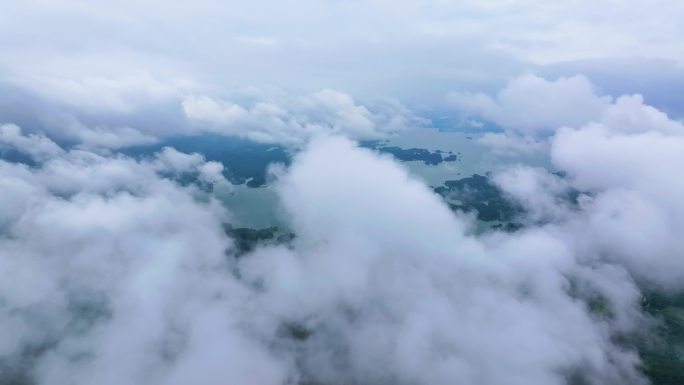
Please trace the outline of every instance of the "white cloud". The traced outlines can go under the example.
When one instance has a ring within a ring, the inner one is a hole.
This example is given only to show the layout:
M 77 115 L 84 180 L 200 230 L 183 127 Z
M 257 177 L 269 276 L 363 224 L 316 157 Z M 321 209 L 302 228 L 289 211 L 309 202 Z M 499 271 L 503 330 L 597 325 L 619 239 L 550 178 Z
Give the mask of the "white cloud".
M 347 138 L 316 138 L 278 177 L 277 188 L 291 229 L 297 236 L 291 245 L 263 247 L 234 261 L 230 256 L 230 241 L 222 232 L 221 223 L 228 218 L 212 199 L 195 199 L 197 188 L 180 186 L 159 174 L 197 169 L 206 179 L 220 174 L 221 166 L 196 154 L 182 154 L 168 147 L 150 160 L 137 161 L 121 156 L 104 156 L 81 150 L 57 154 L 33 168 L 0 161 L 0 191 L 13 199 L 1 199 L 0 265 L 11 274 L 0 284 L 4 308 L 0 308 L 0 322 L 12 337 L 0 338 L 2 360 L 30 373 L 42 384 L 73 382 L 179 384 L 189 381 L 281 384 L 305 380 L 339 383 L 445 383 L 477 381 L 482 384 L 562 384 L 577 370 L 592 384 L 644 384 L 635 351 L 615 343 L 617 334 L 638 332 L 649 325 L 637 309 L 641 296 L 632 279 L 646 277 L 657 284 L 672 285 L 682 273 L 675 265 L 679 246 L 669 243 L 683 218 L 673 199 L 678 190 L 658 195 L 659 188 L 649 189 L 641 172 L 611 180 L 610 188 L 597 183 L 581 163 L 567 163 L 570 180 L 551 177 L 538 170 L 517 169 L 517 173 L 495 179 L 503 186 L 516 184 L 511 193 L 539 207 L 540 218 L 551 223 L 512 234 L 494 233 L 480 238 L 467 234 L 468 225 L 453 215 L 439 197 L 390 158 L 357 148 Z M 565 211 L 552 200 L 537 202 L 531 196 L 552 197 L 581 182 L 598 193 L 582 202 L 578 212 Z M 588 301 L 597 296 L 605 298 L 615 316 L 607 317 L 589 311 Z M 584 138 L 567 129 L 553 144 L 569 149 Z M 18 352 L 33 345 L 48 346 L 30 362 L 22 362 Z M 292 339 L 283 325 L 297 323 L 311 334 L 304 339 Z M 623 165 L 607 144 L 601 161 Z M 637 133 L 630 136 L 652 135 L 655 147 L 666 134 Z M 580 146 L 586 156 L 597 156 L 591 147 Z M 663 183 L 664 172 L 650 181 Z M 641 161 L 658 161 L 645 154 Z
M 599 122 L 612 130 L 621 133 L 633 133 L 655 131 L 671 135 L 684 135 L 684 125 L 680 122 L 672 120 L 663 112 L 651 106 L 645 104 L 642 95 L 623 95 L 607 108 Z
M 581 75 L 549 81 L 534 75 L 524 75 L 513 79 L 493 97 L 482 93 L 474 94 L 451 93 L 448 98 L 461 113 L 482 118 L 497 124 L 510 134 L 517 134 L 521 136 L 515 139 L 519 142 L 552 135 L 562 126 L 577 127 L 593 122 L 607 126 L 616 131 L 627 132 L 661 131 L 666 133 L 680 135 L 684 129 L 682 123 L 671 119 L 663 112 L 645 103 L 642 95 L 623 95 L 614 100 L 611 96 L 600 96 L 591 82 Z M 504 138 L 490 136 L 487 140 L 497 147 L 504 142 Z M 508 135 L 507 141 L 513 140 L 515 135 Z
M 171 147 L 167 146 L 157 153 L 152 163 L 155 170 L 159 172 L 177 176 L 181 176 L 196 173 L 199 181 L 225 189 L 230 190 L 232 185 L 223 175 L 224 167 L 221 163 L 214 161 L 206 161 L 203 155 L 196 153 L 188 154 L 180 152 Z
M 684 255 L 679 236 L 684 229 L 684 207 L 681 203 L 681 197 L 684 192 L 684 182 L 677 177 L 684 162 L 684 129 L 675 134 L 668 135 L 653 129 L 635 133 L 632 128 L 614 130 L 605 125 L 593 124 L 579 129 L 563 129 L 554 138 L 551 155 L 554 164 L 567 172 L 577 188 L 598 192 L 594 198 L 584 203 L 587 219 L 586 232 L 579 233 L 585 238 L 610 250 L 611 257 L 624 259 L 632 269 L 633 273 L 653 283 L 672 288 L 680 288 L 684 273 L 681 262 Z M 677 126 L 676 122 L 669 122 L 662 127 L 665 131 Z
M 183 109 L 187 117 L 194 122 L 198 131 L 211 131 L 229 135 L 236 135 L 260 142 L 284 144 L 290 146 L 302 146 L 314 137 L 324 135 L 343 135 L 356 139 L 377 139 L 412 126 L 424 124 L 424 120 L 417 117 L 404 107 L 397 103 L 385 103 L 372 111 L 362 105 L 357 104 L 349 95 L 336 91 L 327 89 L 302 97 L 279 97 L 263 98 L 248 106 L 244 106 L 227 101 L 218 100 L 205 96 L 190 96 L 183 101 Z
M 201 154 L 197 153 L 188 154 L 180 152 L 171 147 L 164 147 L 156 156 L 158 163 L 158 169 L 162 171 L 168 171 L 176 173 L 185 173 L 194 170 L 204 163 L 204 158 Z
M 437 96 L 457 87 L 460 93 L 496 87 L 504 79 L 521 72 L 539 70 L 538 64 L 603 57 L 625 57 L 637 52 L 649 58 L 664 57 L 676 64 L 681 61 L 681 42 L 671 37 L 680 35 L 681 27 L 676 16 L 683 10 L 675 1 L 655 0 L 647 6 L 634 0 L 601 8 L 586 0 L 540 5 L 534 1 L 439 1 L 364 2 L 363 13 L 356 12 L 357 4 L 306 1 L 297 7 L 270 0 L 246 4 L 228 4 L 213 0 L 201 0 L 190 5 L 153 1 L 94 5 L 81 1 L 9 1 L 5 5 L 0 26 L 0 47 L 4 48 L 0 63 L 0 85 L 19 89 L 36 99 L 30 104 L 45 104 L 39 109 L 12 105 L 13 95 L 3 90 L 0 100 L 0 120 L 18 122 L 25 130 L 38 131 L 36 126 L 12 118 L 22 112 L 28 120 L 53 113 L 70 114 L 90 128 L 75 139 L 116 149 L 129 143 L 149 143 L 151 138 L 189 132 L 180 103 L 198 101 L 203 94 L 220 105 L 223 114 L 230 104 L 252 112 L 253 105 L 231 97 L 230 93 L 245 87 L 277 87 L 301 96 L 320 89 L 336 89 L 362 99 L 372 113 L 375 100 L 391 97 L 429 112 L 442 108 Z M 364 127 L 363 114 L 345 110 L 352 115 L 332 117 L 335 123 Z M 669 84 L 661 82 L 646 95 L 671 95 Z M 264 141 L 279 141 L 275 133 L 258 130 L 250 134 Z M 539 124 L 552 123 L 559 111 L 541 111 Z M 492 104 L 481 98 L 472 107 L 490 109 Z M 610 72 L 615 62 L 609 61 L 598 66 Z M 528 124 L 524 115 L 515 118 L 522 124 Z M 640 78 L 629 72 L 621 77 Z M 558 75 L 575 74 L 570 69 Z M 54 132 L 70 130 L 59 126 Z M 651 68 L 643 62 L 636 67 Z
M 4 145 L 12 147 L 31 156 L 37 160 L 41 160 L 60 155 L 64 151 L 51 140 L 43 135 L 32 134 L 27 136 L 23 135 L 20 127 L 13 124 L 4 124 L 0 126 L 0 146 Z
M 583 75 L 549 81 L 530 75 L 516 78 L 495 96 L 468 93 L 540 63 L 638 53 L 682 62 L 682 3 L 665 0 L 611 2 L 605 7 L 586 0 L 559 3 L 532 1 L 388 1 L 350 2 L 279 2 L 268 0 L 239 4 L 210 0 L 195 2 L 126 1 L 111 3 L 36 0 L 7 2 L 0 17 L 0 86 L 0 121 L 18 115 L 26 132 L 13 125 L 0 125 L 0 145 L 31 155 L 35 166 L 0 161 L 0 316 L 0 376 L 5 370 L 29 373 L 37 384 L 184 384 L 188 383 L 289 384 L 305 380 L 327 383 L 395 383 L 562 384 L 578 370 L 590 384 L 643 385 L 638 354 L 616 338 L 648 328 L 648 318 L 638 310 L 641 297 L 637 284 L 663 290 L 681 290 L 684 274 L 680 237 L 684 230 L 682 125 L 636 96 L 603 97 Z M 492 233 L 478 238 L 427 188 L 390 159 L 358 148 L 336 134 L 356 139 L 378 138 L 422 121 L 398 103 L 359 103 L 339 88 L 374 101 L 387 95 L 428 102 L 455 84 L 462 88 L 450 98 L 464 111 L 500 124 L 507 132 L 482 139 L 504 152 L 548 148 L 554 166 L 568 173 L 566 179 L 523 166 L 495 175 L 495 181 L 530 210 L 530 222 L 543 221 L 515 234 Z M 221 164 L 170 149 L 140 161 L 100 149 L 148 143 L 169 135 L 208 131 L 306 148 L 279 177 L 277 189 L 296 239 L 289 245 L 262 247 L 236 261 L 221 226 L 230 217 L 202 186 L 226 184 Z M 292 92 L 233 99 L 229 91 L 245 86 L 280 87 Z M 576 206 L 563 203 L 558 196 L 573 188 L 587 191 Z M 606 300 L 613 316 L 592 313 L 588 302 L 597 296 Z M 307 339 L 288 338 L 286 325 L 296 323 L 311 332 Z M 76 149 L 65 151 L 50 138 L 79 142 Z M 190 175 L 198 180 L 183 186 L 174 180 Z
M 673 289 L 680 288 L 684 273 L 681 262 L 684 252 L 676 235 L 684 231 L 684 208 L 680 201 L 684 188 L 681 178 L 676 177 L 684 163 L 684 125 L 644 102 L 640 95 L 623 95 L 611 103 L 595 95 L 585 95 L 587 100 L 601 101 L 593 104 L 602 107 L 589 115 L 575 108 L 571 102 L 578 92 L 565 81 L 548 82 L 542 79 L 533 80 L 560 95 L 550 95 L 546 92 L 511 92 L 515 87 L 509 86 L 499 94 L 523 100 L 503 103 L 506 98 L 498 97 L 495 112 L 513 111 L 502 107 L 508 105 L 527 105 L 527 98 L 540 101 L 537 109 L 555 111 L 563 108 L 555 102 L 566 101 L 565 111 L 556 115 L 558 122 L 545 124 L 540 134 L 535 125 L 516 125 L 515 117 L 520 113 L 541 116 L 534 108 L 520 109 L 511 116 L 501 115 L 502 122 L 509 116 L 512 120 L 506 132 L 483 140 L 494 145 L 513 143 L 533 150 L 547 142 L 552 167 L 565 173 L 567 178 L 561 179 L 538 169 L 514 167 L 497 175 L 495 179 L 507 191 L 523 203 L 534 217 L 562 224 L 559 231 L 583 248 L 625 265 L 634 276 L 647 284 Z M 589 193 L 580 200 L 578 211 L 568 210 L 568 205 L 557 199 L 572 188 Z M 530 132 L 548 139 L 536 140 L 534 136 L 521 136 Z M 564 118 L 564 113 L 574 113 L 576 121 Z
M 189 88 L 202 95 L 207 89 L 273 85 L 302 92 L 329 87 L 364 96 L 378 95 L 426 100 L 458 84 L 466 90 L 487 87 L 536 64 L 604 57 L 625 57 L 637 54 L 650 58 L 665 58 L 682 62 L 682 43 L 673 37 L 683 33 L 677 16 L 683 11 L 680 3 L 666 0 L 615 2 L 599 7 L 589 0 L 575 0 L 543 5 L 536 1 L 397 1 L 371 0 L 361 4 L 303 0 L 297 7 L 271 0 L 240 4 L 206 0 L 186 4 L 157 1 L 122 1 L 110 4 L 92 4 L 82 1 L 10 1 L 5 4 L 0 31 L 0 44 L 4 49 L 0 63 L 4 80 L 26 87 L 58 103 L 101 111 L 129 111 L 150 100 L 165 99 Z M 40 25 L 31 30 L 27 25 Z
M 187 118 L 203 120 L 210 122 L 214 122 L 228 124 L 237 122 L 247 116 L 248 112 L 240 106 L 227 102 L 220 103 L 206 96 L 187 97 L 183 102 L 183 108 Z
M 209 161 L 201 165 L 199 169 L 200 171 L 200 177 L 202 181 L 213 184 L 222 184 L 226 186 L 230 184 L 223 175 L 224 166 L 220 163 L 215 161 Z
M 162 161 L 184 171 L 200 166 L 202 174 L 214 176 L 217 166 L 167 148 L 155 161 L 135 161 L 122 157 L 105 157 L 84 151 L 58 152 L 34 168 L 0 161 L 0 184 L 3 198 L 0 202 L 0 267 L 11 275 L 0 282 L 0 324 L 7 335 L 0 339 L 0 356 L 4 376 L 12 370 L 30 371 L 32 379 L 41 384 L 84 383 L 186 383 L 191 378 L 201 378 L 205 383 L 244 382 L 250 379 L 263 384 L 281 384 L 288 377 L 289 364 L 273 356 L 267 347 L 249 334 L 239 321 L 247 292 L 231 275 L 225 252 L 232 247 L 220 228 L 227 215 L 212 199 L 202 204 L 193 197 L 199 192 L 191 187 L 182 187 L 156 173 Z M 21 354 L 26 349 L 37 349 L 30 359 Z
M 127 74 L 120 76 L 108 76 L 102 75 L 83 77 L 72 76 L 46 75 L 42 77 L 29 76 L 10 78 L 9 82 L 36 93 L 56 104 L 60 104 L 86 111 L 127 113 L 146 105 L 172 100 L 178 100 L 182 95 L 182 90 L 190 87 L 189 81 L 182 79 L 169 79 L 159 80 L 147 74 Z
M 138 145 L 142 145 L 156 143 L 159 139 L 152 135 L 144 133 L 134 128 L 128 127 L 105 127 L 101 126 L 89 127 L 72 117 L 65 118 L 64 125 L 60 125 L 50 130 L 54 134 L 61 138 L 69 139 L 84 147 L 97 148 L 105 148 L 114 149 Z
M 519 220 L 527 220 L 536 223 L 554 223 L 564 220 L 568 215 L 572 202 L 568 201 L 567 197 L 571 190 L 571 185 L 568 181 L 543 169 L 520 165 L 506 167 L 504 171 L 493 174 L 492 181 L 498 186 L 502 187 L 508 195 L 523 205 L 526 210 L 526 215 Z
M 612 101 L 611 97 L 596 95 L 594 88 L 590 81 L 581 75 L 549 81 L 533 75 L 523 75 L 512 80 L 493 98 L 485 94 L 473 94 L 451 93 L 448 98 L 460 111 L 486 119 L 508 130 L 529 135 L 552 133 L 559 127 L 565 125 L 574 126 L 583 124 L 597 119 L 601 116 Z
M 607 266 L 604 272 L 583 263 L 565 239 L 541 228 L 514 235 L 497 234 L 490 240 L 464 236 L 464 224 L 457 220 L 439 198 L 388 158 L 379 159 L 369 151 L 357 149 L 347 140 L 335 138 L 315 142 L 295 160 L 289 172 L 280 179 L 279 192 L 298 236 L 294 248 L 265 248 L 241 260 L 243 276 L 258 283 L 263 292 L 257 303 L 284 321 L 299 321 L 313 332 L 309 338 L 298 343 L 304 376 L 314 381 L 338 383 L 445 383 L 477 381 L 482 384 L 564 384 L 566 375 L 577 369 L 597 383 L 644 383 L 634 366 L 639 362 L 635 354 L 612 344 L 610 334 L 616 330 L 633 330 L 642 317 L 633 310 L 639 296 L 628 275 Z M 613 324 L 589 314 L 585 305 L 570 294 L 570 279 L 590 291 L 597 290 L 608 296 L 620 313 Z

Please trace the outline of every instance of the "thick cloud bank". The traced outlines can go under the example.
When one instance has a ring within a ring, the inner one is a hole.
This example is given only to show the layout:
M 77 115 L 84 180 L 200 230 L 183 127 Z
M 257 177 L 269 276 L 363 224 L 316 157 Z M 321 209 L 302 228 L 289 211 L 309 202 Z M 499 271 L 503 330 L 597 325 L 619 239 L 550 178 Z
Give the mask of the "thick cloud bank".
M 3 383 L 78 384 L 114 384 L 131 383 L 186 384 L 198 381 L 209 384 L 230 383 L 279 383 L 285 370 L 256 338 L 247 336 L 238 326 L 248 313 L 245 288 L 231 276 L 226 251 L 232 247 L 220 228 L 226 214 L 215 201 L 203 198 L 203 191 L 193 186 L 183 187 L 162 176 L 195 173 L 200 183 L 227 183 L 217 178 L 213 162 L 204 162 L 201 156 L 184 154 L 167 148 L 154 159 L 137 162 L 121 156 L 105 157 L 85 151 L 62 151 L 34 167 L 0 161 L 0 225 L 1 231 L 0 264 L 6 275 L 0 286 L 0 323 L 3 333 L 0 343 L 0 373 Z M 22 136 L 16 126 L 4 126 L 3 143 L 38 142 L 53 154 L 57 146 L 44 137 Z
M 615 99 L 596 96 L 581 77 L 550 82 L 543 79 L 526 76 L 512 81 L 499 95 L 493 104 L 490 112 L 480 111 L 483 116 L 507 122 L 504 133 L 486 135 L 482 140 L 497 150 L 530 151 L 547 151 L 552 166 L 567 176 L 562 178 L 539 169 L 517 166 L 499 174 L 496 179 L 502 187 L 518 199 L 540 220 L 552 221 L 566 237 L 575 237 L 575 244 L 589 253 L 597 254 L 629 266 L 633 275 L 654 285 L 681 290 L 684 273 L 684 249 L 678 239 L 684 228 L 684 207 L 680 198 L 684 192 L 684 185 L 679 175 L 684 164 L 684 125 L 646 103 L 641 95 L 623 95 Z M 586 192 L 579 199 L 579 211 L 570 210 L 557 198 L 570 190 Z M 543 119 L 543 110 L 559 111 L 554 122 Z M 584 105 L 573 101 L 573 95 L 583 94 Z M 530 117 L 523 122 L 516 120 L 516 116 Z M 507 95 L 513 100 L 527 100 L 514 103 L 501 95 Z M 520 88 L 524 84 L 536 84 L 535 87 Z M 574 112 L 572 118 L 563 117 Z M 491 111 L 503 114 L 499 117 Z
M 91 149 L 119 149 L 132 146 L 152 144 L 173 136 L 190 136 L 208 133 L 242 137 L 253 141 L 299 148 L 313 137 L 327 135 L 341 135 L 358 140 L 381 139 L 409 128 L 427 125 L 429 120 L 418 116 L 399 102 L 389 99 L 362 104 L 345 93 L 329 89 L 303 95 L 271 89 L 248 88 L 231 93 L 168 83 L 158 96 L 151 95 L 162 83 L 144 77 L 143 82 L 109 81 L 94 82 L 100 86 L 90 91 L 94 95 L 81 95 L 73 101 L 69 100 L 69 91 L 76 88 L 73 84 L 50 98 L 28 89 L 0 84 L 0 117 L 11 121 L 33 134 L 43 134 L 61 143 L 68 143 Z M 115 93 L 114 102 L 104 95 Z
M 523 75 L 509 81 L 507 85 L 493 96 L 482 93 L 450 93 L 447 98 L 462 114 L 494 123 L 504 131 L 503 133 L 490 132 L 483 134 L 479 141 L 490 147 L 493 152 L 504 155 L 549 152 L 551 139 L 561 128 L 568 127 L 601 126 L 610 131 L 622 134 L 632 134 L 650 132 L 657 132 L 672 136 L 682 135 L 684 125 L 680 122 L 672 119 L 663 112 L 645 103 L 643 96 L 638 94 L 615 97 L 607 95 L 601 95 L 594 85 L 584 76 L 578 75 L 568 78 L 560 78 L 551 81 L 534 75 Z
M 671 289 L 682 281 L 681 247 L 673 241 L 683 225 L 679 182 L 665 185 L 671 176 L 659 156 L 677 158 L 681 137 L 649 130 L 619 134 L 597 127 L 561 130 L 554 138 L 553 160 L 570 175 L 561 181 L 536 169 L 517 168 L 517 188 L 507 191 L 536 209 L 543 225 L 531 225 L 523 232 L 471 236 L 469 220 L 455 216 L 440 198 L 391 159 L 356 147 L 350 140 L 334 137 L 313 140 L 287 170 L 277 171 L 277 189 L 295 238 L 290 244 L 264 247 L 237 259 L 220 225 L 230 217 L 203 187 L 216 184 L 217 167 L 196 154 L 182 154 L 168 147 L 151 159 L 137 161 L 118 155 L 101 155 L 81 150 L 65 151 L 45 137 L 24 135 L 17 126 L 3 126 L 2 143 L 33 156 L 34 166 L 0 161 L 1 205 L 0 263 L 6 275 L 0 291 L 0 368 L 3 378 L 39 384 L 203 383 L 279 384 L 312 383 L 412 384 L 416 383 L 541 384 L 645 384 L 636 350 L 622 341 L 647 330 L 652 321 L 638 309 L 641 297 L 635 282 L 643 281 Z M 660 172 L 616 173 L 606 180 L 599 167 L 590 167 L 584 157 L 593 157 L 607 168 L 643 164 L 644 171 L 660 165 Z M 549 204 L 570 185 L 588 191 L 576 207 Z M 630 153 L 636 141 L 660 148 L 651 155 Z M 195 174 L 195 182 L 181 186 L 176 175 Z M 523 200 L 533 193 L 548 198 L 545 205 Z M 498 182 L 507 187 L 506 174 L 500 174 Z

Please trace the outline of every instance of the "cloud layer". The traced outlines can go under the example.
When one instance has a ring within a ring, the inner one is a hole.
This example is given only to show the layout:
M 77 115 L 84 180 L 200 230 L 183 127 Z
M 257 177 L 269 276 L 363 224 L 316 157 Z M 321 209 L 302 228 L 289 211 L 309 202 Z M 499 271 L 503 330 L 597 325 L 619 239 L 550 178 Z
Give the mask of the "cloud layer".
M 684 180 L 680 176 L 684 159 L 684 108 L 672 95 L 681 77 L 684 2 L 631 0 L 543 2 L 535 0 L 395 1 L 273 1 L 161 1 L 9 0 L 0 13 L 0 267 L 0 383 L 39 384 L 316 384 L 647 385 L 637 341 L 651 341 L 659 320 L 643 311 L 644 293 L 672 294 L 684 291 Z M 503 129 L 480 138 L 496 155 L 533 154 L 546 158 L 548 169 L 515 163 L 500 167 L 490 176 L 507 196 L 525 208 L 520 232 L 477 231 L 473 218 L 452 212 L 439 196 L 390 157 L 357 147 L 356 140 L 385 138 L 404 129 L 432 124 L 423 116 L 467 121 L 475 130 L 493 123 Z M 295 154 L 291 165 L 271 170 L 286 229 L 296 235 L 240 256 L 224 228 L 233 218 L 217 197 L 231 192 L 222 164 L 168 147 L 136 160 L 115 151 L 172 137 L 206 133 L 229 135 L 286 147 Z
M 323 89 L 334 89 L 368 101 L 389 97 L 430 108 L 441 107 L 441 95 L 455 89 L 462 92 L 496 89 L 503 81 L 524 71 L 551 72 L 556 76 L 571 76 L 586 69 L 592 79 L 617 89 L 644 76 L 658 79 L 657 84 L 636 84 L 670 106 L 671 83 L 679 84 L 682 44 L 671 37 L 683 35 L 679 21 L 682 5 L 666 0 L 608 2 L 599 7 L 589 0 L 566 1 L 561 4 L 543 4 L 530 0 L 512 2 L 504 0 L 476 1 L 373 0 L 346 4 L 333 1 L 305 1 L 297 7 L 272 0 L 261 0 L 247 4 L 212 0 L 203 0 L 187 4 L 155 0 L 92 4 L 81 0 L 43 1 L 9 0 L 0 19 L 1 72 L 0 87 L 18 89 L 50 104 L 100 114 L 134 115 L 125 122 L 101 121 L 94 125 L 102 128 L 129 127 L 148 134 L 139 115 L 143 109 L 178 125 L 178 108 L 170 108 L 171 101 L 181 100 L 188 95 L 202 95 L 222 99 L 225 94 L 248 87 L 278 87 L 299 96 Z M 4 89 L 0 104 L 14 99 Z M 624 63 L 637 52 L 640 57 Z M 22 123 L 3 115 L 4 120 Z
M 0 261 L 9 278 L 3 281 L 0 321 L 8 336 L 0 340 L 0 359 L 3 376 L 28 376 L 38 383 L 119 383 L 184 384 L 188 382 L 278 384 L 303 382 L 385 384 L 476 382 L 484 384 L 565 384 L 578 377 L 591 384 L 645 384 L 635 347 L 616 342 L 622 337 L 647 332 L 652 320 L 640 311 L 639 284 L 666 291 L 682 289 L 681 248 L 676 240 L 684 225 L 680 188 L 660 156 L 677 161 L 682 145 L 674 122 L 660 120 L 663 116 L 645 107 L 646 121 L 661 129 L 611 131 L 606 125 L 590 124 L 577 129 L 563 128 L 552 137 L 552 162 L 568 174 L 566 178 L 523 167 L 497 174 L 495 180 L 513 196 L 538 213 L 523 232 L 473 236 L 468 218 L 456 217 L 439 197 L 390 158 L 356 147 L 354 143 L 341 137 L 315 138 L 287 169 L 278 171 L 276 188 L 296 238 L 290 245 L 266 246 L 239 258 L 233 257 L 231 242 L 220 228 L 230 217 L 201 186 L 213 182 L 218 168 L 197 154 L 182 154 L 168 147 L 153 158 L 139 161 L 80 150 L 65 151 L 45 137 L 24 135 L 17 126 L 3 126 L 3 144 L 32 155 L 36 166 L 0 161 L 0 182 L 3 186 Z M 577 206 L 562 206 L 552 199 L 572 187 L 584 191 Z M 191 172 L 197 181 L 181 187 L 174 175 Z M 632 152 L 637 143 L 658 149 L 653 152 Z M 595 310 L 597 297 L 609 311 Z
M 301 147 L 313 137 L 329 135 L 340 135 L 359 140 L 384 138 L 389 134 L 424 124 L 426 119 L 420 119 L 399 103 L 388 103 L 382 108 L 372 112 L 362 105 L 358 105 L 349 95 L 331 90 L 323 90 L 307 96 L 298 98 L 287 97 L 271 100 L 261 100 L 248 107 L 226 101 L 218 100 L 205 96 L 190 96 L 183 100 L 182 105 L 185 115 L 201 130 L 244 137 L 259 142 L 282 144 Z

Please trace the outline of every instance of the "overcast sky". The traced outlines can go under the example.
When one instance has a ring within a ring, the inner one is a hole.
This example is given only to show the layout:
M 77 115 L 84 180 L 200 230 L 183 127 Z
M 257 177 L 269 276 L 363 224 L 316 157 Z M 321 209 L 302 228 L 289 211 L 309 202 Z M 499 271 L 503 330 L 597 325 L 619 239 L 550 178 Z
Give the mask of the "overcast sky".
M 121 110 L 140 99 L 165 98 L 177 92 L 224 94 L 248 87 L 279 87 L 306 93 L 329 87 L 363 99 L 385 97 L 420 101 L 440 99 L 446 91 L 469 89 L 495 89 L 510 77 L 551 64 L 608 58 L 601 67 L 620 67 L 618 58 L 666 59 L 668 67 L 678 67 L 684 60 L 684 42 L 674 36 L 684 36 L 684 27 L 680 21 L 684 3 L 666 0 L 574 0 L 555 2 L 495 0 L 429 1 L 412 0 L 292 1 L 257 0 L 253 1 L 152 1 L 6 0 L 0 13 L 1 80 L 55 100 Z M 643 61 L 632 65 L 632 72 L 646 71 L 658 63 Z M 576 69 L 572 66 L 563 70 L 571 76 Z

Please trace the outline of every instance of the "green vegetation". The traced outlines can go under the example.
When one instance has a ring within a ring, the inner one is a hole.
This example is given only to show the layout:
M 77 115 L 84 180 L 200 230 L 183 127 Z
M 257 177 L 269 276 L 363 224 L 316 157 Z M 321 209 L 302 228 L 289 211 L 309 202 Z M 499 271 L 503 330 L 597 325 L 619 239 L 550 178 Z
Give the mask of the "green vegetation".
M 657 293 L 649 293 L 644 296 L 642 306 L 645 311 L 657 318 L 660 322 L 656 330 L 656 341 L 645 341 L 639 344 L 639 351 L 644 367 L 644 372 L 651 380 L 653 385 L 684 385 L 684 293 L 670 296 Z
M 510 223 L 502 224 L 498 224 L 491 226 L 491 229 L 498 230 L 511 233 L 514 232 L 521 230 L 524 226 L 523 224 L 515 222 L 508 222 Z
M 234 241 L 236 253 L 236 256 L 241 256 L 252 251 L 258 246 L 264 244 L 279 244 L 291 242 L 295 237 L 294 233 L 283 232 L 276 226 L 263 229 L 239 228 L 235 228 L 228 224 L 224 224 L 224 230 L 229 237 Z
M 460 160 L 459 155 L 449 151 L 445 157 L 445 152 L 440 150 L 432 151 L 421 148 L 410 148 L 406 149 L 394 146 L 384 146 L 384 143 L 380 141 L 364 141 L 359 144 L 363 147 L 373 149 L 382 153 L 387 153 L 392 155 L 397 159 L 401 161 L 422 161 L 427 165 L 437 165 L 443 162 L 452 162 Z
M 445 181 L 443 186 L 434 188 L 434 191 L 446 199 L 451 209 L 455 211 L 475 212 L 479 220 L 487 222 L 495 221 L 510 222 L 505 225 L 496 225 L 507 231 L 515 231 L 522 227 L 521 224 L 512 222 L 519 215 L 523 212 L 522 207 L 506 198 L 502 190 L 490 182 L 489 177 L 476 174 L 473 176 L 456 180 Z
M 0 366 L 0 385 L 34 385 L 35 381 L 31 377 L 28 370 L 24 369 L 17 369 L 10 367 L 6 367 Z
M 144 146 L 131 147 L 122 151 L 127 155 L 137 157 L 149 156 L 167 146 L 172 147 L 179 151 L 186 153 L 200 153 L 209 161 L 217 161 L 224 165 L 224 175 L 232 184 L 242 184 L 247 183 L 248 187 L 256 188 L 266 184 L 266 172 L 269 165 L 275 163 L 290 164 L 290 156 L 283 147 L 253 142 L 248 140 L 225 136 L 204 134 L 199 136 L 170 138 L 157 144 Z
M 402 161 L 423 161 L 427 165 L 437 165 L 443 161 L 441 153 L 431 152 L 425 149 L 414 148 L 404 149 L 397 147 L 382 147 L 377 149 L 380 152 L 392 154 L 396 158 Z
M 313 333 L 313 331 L 305 327 L 303 324 L 295 322 L 287 322 L 279 326 L 279 334 L 284 337 L 298 341 L 303 341 L 309 338 Z

